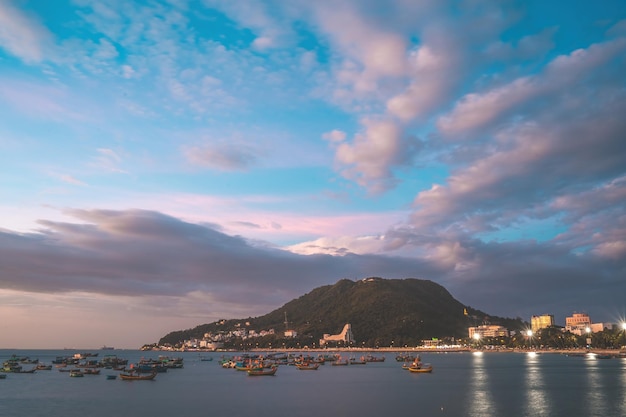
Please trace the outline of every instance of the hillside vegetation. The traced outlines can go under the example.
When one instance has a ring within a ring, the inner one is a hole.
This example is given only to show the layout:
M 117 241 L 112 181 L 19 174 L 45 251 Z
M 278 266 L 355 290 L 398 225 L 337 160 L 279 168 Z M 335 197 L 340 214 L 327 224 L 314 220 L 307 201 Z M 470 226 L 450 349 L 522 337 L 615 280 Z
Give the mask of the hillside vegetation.
M 249 329 L 259 330 L 275 329 L 276 334 L 272 337 L 259 338 L 259 346 L 281 342 L 285 328 L 285 313 L 288 319 L 290 329 L 298 332 L 298 342 L 307 345 L 317 344 L 324 333 L 339 333 L 346 322 L 351 324 L 357 347 L 420 345 L 421 340 L 435 338 L 467 338 L 467 327 L 487 323 L 506 325 L 510 329 L 522 328 L 522 319 L 508 319 L 489 316 L 454 299 L 444 287 L 429 280 L 369 278 L 361 281 L 341 280 L 333 285 L 319 287 L 304 295 L 263 316 L 253 318 L 225 320 L 170 333 L 160 340 L 159 344 L 177 344 L 192 338 L 202 338 L 204 334 L 231 330 L 248 321 Z

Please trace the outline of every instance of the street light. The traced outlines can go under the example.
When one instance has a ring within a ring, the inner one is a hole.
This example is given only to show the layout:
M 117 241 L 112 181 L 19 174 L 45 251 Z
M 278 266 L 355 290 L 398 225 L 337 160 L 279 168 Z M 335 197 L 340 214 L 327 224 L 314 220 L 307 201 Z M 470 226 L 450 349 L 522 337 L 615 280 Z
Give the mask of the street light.
M 587 345 L 587 349 L 590 349 L 591 347 L 591 335 L 590 337 L 591 332 L 591 328 L 587 326 L 585 329 L 585 331 L 587 335 L 586 341 Z
M 533 331 L 531 330 L 527 330 L 526 334 L 528 338 L 529 350 L 530 350 L 532 346 L 531 341 L 533 335 Z
M 476 345 L 476 348 L 478 348 L 479 342 L 481 337 L 480 333 L 476 332 L 472 334 L 474 335 L 472 336 L 475 341 Z

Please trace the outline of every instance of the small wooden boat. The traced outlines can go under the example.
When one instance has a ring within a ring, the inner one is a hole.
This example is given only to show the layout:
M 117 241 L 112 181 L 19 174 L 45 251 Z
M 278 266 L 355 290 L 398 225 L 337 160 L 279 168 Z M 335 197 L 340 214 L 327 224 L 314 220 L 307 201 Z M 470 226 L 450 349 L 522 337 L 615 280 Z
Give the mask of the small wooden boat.
M 415 373 L 431 373 L 433 369 L 432 365 L 430 364 L 418 364 L 416 365 L 412 365 L 408 367 L 408 371 Z
M 12 371 L 12 373 L 23 374 L 31 374 L 36 372 L 36 368 L 33 368 L 29 370 L 24 370 L 20 369 Z
M 332 362 L 331 363 L 332 366 L 345 366 L 349 365 L 349 361 L 346 359 L 338 359 Z
M 416 356 L 416 355 L 408 353 L 404 353 L 406 354 L 400 354 L 396 356 L 396 361 L 399 362 L 409 362 L 417 360 L 419 360 L 419 355 Z
M 320 364 L 321 363 L 297 363 L 296 366 L 298 369 L 303 370 L 316 370 L 319 368 Z
M 273 366 L 269 368 L 253 368 L 249 369 L 246 371 L 249 376 L 274 376 L 278 368 L 277 366 Z
M 107 375 L 107 380 L 114 380 L 118 377 L 115 375 Z
M 85 368 L 83 372 L 86 375 L 99 375 L 100 373 L 100 369 L 86 368 Z
M 123 380 L 152 380 L 156 377 L 157 373 L 158 372 L 153 372 L 149 374 L 129 373 L 120 373 L 120 378 Z
M 1 375 L 0 373 L 0 379 L 6 379 L 6 374 L 2 373 Z
M 69 376 L 72 377 L 83 377 L 84 375 L 84 373 L 80 370 L 72 370 L 69 372 Z

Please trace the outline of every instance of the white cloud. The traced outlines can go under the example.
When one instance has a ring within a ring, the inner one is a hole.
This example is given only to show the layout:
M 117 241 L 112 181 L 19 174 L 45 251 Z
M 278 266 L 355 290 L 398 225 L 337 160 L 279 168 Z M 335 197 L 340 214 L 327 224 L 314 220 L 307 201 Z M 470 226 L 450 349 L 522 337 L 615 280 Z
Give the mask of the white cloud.
M 459 76 L 457 69 L 460 60 L 456 53 L 457 48 L 449 41 L 444 41 L 446 35 L 442 35 L 437 42 L 428 43 L 428 39 L 410 56 L 411 74 L 411 83 L 404 91 L 388 100 L 387 109 L 389 113 L 405 121 L 410 121 L 417 117 L 423 118 L 449 96 L 453 86 L 457 83 Z
M 129 79 L 133 77 L 135 73 L 135 71 L 131 65 L 122 65 L 122 75 L 125 79 Z
M 60 179 L 64 182 L 74 185 L 84 186 L 88 184 L 85 183 L 77 179 L 71 175 L 67 174 L 62 174 L 64 175 L 60 175 Z
M 352 142 L 338 142 L 335 158 L 341 172 L 344 177 L 356 182 L 373 193 L 380 193 L 393 187 L 397 183 L 393 173 L 394 168 L 410 165 L 419 149 L 419 142 L 414 138 L 406 134 L 398 124 L 388 119 L 380 119 L 364 118 L 361 122 L 364 127 L 364 132 L 356 134 Z
M 275 43 L 273 39 L 268 37 L 258 37 L 252 42 L 252 47 L 259 50 L 265 50 L 271 48 L 275 45 Z
M 328 3 L 318 2 L 311 5 L 321 28 L 330 38 L 337 50 L 341 55 L 341 64 L 337 67 L 336 78 L 339 83 L 339 92 L 343 88 L 347 89 L 341 95 L 351 94 L 356 98 L 378 95 L 379 81 L 386 77 L 401 77 L 405 75 L 408 67 L 406 58 L 407 46 L 405 38 L 399 34 L 378 26 L 374 20 L 361 13 L 357 7 L 346 2 L 340 3 Z
M 323 134 L 322 137 L 323 139 L 327 140 L 332 143 L 336 143 L 344 141 L 346 137 L 346 133 L 342 131 L 338 130 L 333 130 Z
M 11 6 L 10 2 L 2 1 L 0 4 L 0 46 L 19 58 L 28 64 L 34 64 L 43 61 L 46 57 L 46 49 L 51 40 L 51 35 L 45 27 L 25 14 Z
M 455 106 L 453 110 L 450 114 L 440 117 L 437 123 L 438 128 L 445 134 L 450 135 L 468 132 L 482 127 L 495 120 L 501 115 L 517 105 L 524 102 L 537 95 L 540 91 L 534 81 L 528 77 L 524 77 L 502 87 L 496 88 L 483 94 L 469 94 L 463 97 Z
M 576 50 L 569 54 L 559 56 L 549 63 L 543 72 L 530 76 L 520 77 L 504 85 L 496 86 L 481 93 L 470 93 L 459 99 L 450 113 L 439 117 L 437 125 L 441 132 L 447 135 L 455 135 L 461 133 L 469 133 L 501 122 L 515 111 L 534 101 L 538 104 L 544 104 L 539 99 L 554 99 L 562 95 L 567 95 L 567 88 L 582 87 L 581 83 L 588 77 L 596 76 L 595 72 L 601 70 L 610 61 L 622 55 L 626 49 L 626 38 L 592 45 L 587 49 Z
M 210 144 L 185 148 L 183 152 L 188 161 L 195 165 L 201 166 L 224 171 L 235 171 L 246 170 L 252 166 L 257 160 L 257 154 L 251 147 L 240 145 L 221 143 L 223 144 Z
M 121 168 L 122 158 L 119 153 L 109 148 L 96 148 L 97 155 L 92 159 L 92 165 L 100 169 L 111 172 L 120 173 L 126 173 L 126 171 Z

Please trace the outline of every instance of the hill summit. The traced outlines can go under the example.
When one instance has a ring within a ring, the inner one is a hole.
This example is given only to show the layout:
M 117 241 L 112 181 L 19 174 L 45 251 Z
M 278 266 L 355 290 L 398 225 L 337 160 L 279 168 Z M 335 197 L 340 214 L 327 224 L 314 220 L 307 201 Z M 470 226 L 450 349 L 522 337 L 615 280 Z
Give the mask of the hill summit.
M 217 333 L 243 327 L 256 330 L 274 329 L 275 333 L 270 337 L 259 338 L 259 348 L 274 342 L 277 347 L 282 339 L 285 330 L 293 330 L 298 333 L 297 340 L 304 345 L 315 345 L 324 334 L 338 333 L 347 322 L 351 324 L 356 346 L 374 347 L 379 346 L 416 346 L 424 339 L 439 338 L 458 338 L 467 337 L 467 327 L 489 322 L 516 328 L 521 327 L 521 319 L 516 320 L 493 317 L 465 305 L 453 298 L 444 287 L 429 280 L 413 279 L 386 279 L 374 277 L 356 281 L 344 279 L 333 285 L 319 287 L 304 295 L 263 316 L 236 320 L 223 320 L 198 326 L 192 329 L 171 332 L 159 341 L 159 345 L 168 344 L 175 345 L 192 338 L 201 339 L 205 333 Z

